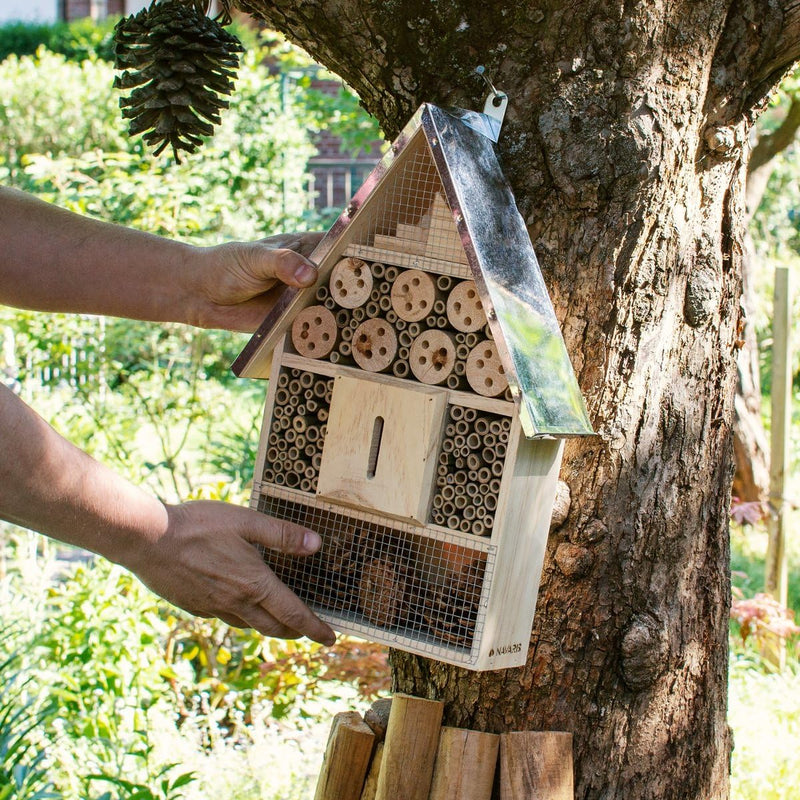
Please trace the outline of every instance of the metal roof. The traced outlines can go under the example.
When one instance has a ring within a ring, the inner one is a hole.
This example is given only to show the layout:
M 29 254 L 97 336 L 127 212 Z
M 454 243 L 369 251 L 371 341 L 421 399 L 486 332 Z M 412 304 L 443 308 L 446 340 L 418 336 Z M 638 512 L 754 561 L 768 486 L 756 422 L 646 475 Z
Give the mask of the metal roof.
M 325 260 L 337 253 L 337 241 L 355 223 L 414 138 L 422 132 L 436 168 L 504 366 L 524 434 L 528 438 L 590 435 L 594 433 L 524 221 L 516 206 L 512 191 L 501 169 L 494 146 L 498 126 L 482 114 L 423 103 L 310 258 L 325 272 Z M 312 300 L 315 290 L 287 289 L 234 364 L 235 373 L 246 377 L 253 359 L 263 358 L 290 324 L 293 313 Z

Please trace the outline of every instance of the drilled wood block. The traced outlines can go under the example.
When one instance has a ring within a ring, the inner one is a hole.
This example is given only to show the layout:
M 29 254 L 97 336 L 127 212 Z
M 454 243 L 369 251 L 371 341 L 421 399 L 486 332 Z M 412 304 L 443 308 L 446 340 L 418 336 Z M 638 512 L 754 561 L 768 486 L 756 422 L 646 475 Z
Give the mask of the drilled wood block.
M 308 358 L 317 359 L 327 357 L 334 348 L 337 340 L 337 325 L 333 313 L 322 305 L 314 305 L 300 311 L 293 322 L 291 336 L 293 344 L 298 354 Z
M 487 324 L 485 312 L 476 287 L 474 281 L 463 281 L 456 285 L 450 292 L 447 302 L 447 316 L 450 323 L 456 330 L 467 333 L 478 331 Z
M 352 356 L 360 368 L 370 372 L 382 372 L 390 366 L 396 356 L 398 347 L 397 337 L 393 328 L 386 320 L 379 318 L 374 318 L 367 320 L 359 325 L 353 333 L 352 346 Z
M 369 298 L 373 285 L 373 280 L 370 268 L 363 260 L 353 257 L 347 257 L 342 259 L 334 266 L 330 276 L 329 285 L 330 294 L 338 305 L 344 308 L 351 309 L 362 306 Z
M 471 350 L 466 363 L 466 374 L 469 385 L 476 392 L 484 396 L 494 397 L 503 393 L 508 385 L 505 369 L 499 356 L 495 341 L 485 340 Z
M 432 313 L 434 303 L 436 299 L 436 287 L 435 280 L 431 275 L 420 270 L 407 270 L 399 274 L 392 287 L 391 298 L 393 310 L 397 313 L 398 317 L 408 322 L 418 322 Z
M 413 374 L 420 382 L 428 384 L 439 384 L 444 383 L 453 371 L 456 359 L 454 342 L 451 336 L 440 330 L 425 330 L 413 342 L 409 356 L 409 365 Z

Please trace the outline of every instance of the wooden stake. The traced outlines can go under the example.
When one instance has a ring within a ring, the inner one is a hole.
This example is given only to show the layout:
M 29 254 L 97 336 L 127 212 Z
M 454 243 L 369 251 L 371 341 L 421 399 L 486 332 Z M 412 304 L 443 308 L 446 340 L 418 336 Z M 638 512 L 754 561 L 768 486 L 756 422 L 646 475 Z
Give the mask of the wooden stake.
M 509 733 L 500 735 L 500 791 L 499 800 L 574 800 L 572 746 L 572 734 L 563 732 L 542 732 L 527 731 Z
M 376 800 L 428 800 L 444 705 L 444 703 L 396 693 L 393 698 L 378 781 Z
M 490 800 L 491 796 L 499 746 L 500 737 L 494 734 L 448 727 L 443 727 L 441 731 L 434 769 L 429 800 Z
M 357 712 L 344 712 L 335 714 L 315 794 L 315 800 L 360 800 L 374 742 L 374 734 Z
M 375 800 L 383 753 L 385 746 L 383 742 L 379 742 L 376 746 L 374 755 L 370 764 L 366 779 L 360 800 Z

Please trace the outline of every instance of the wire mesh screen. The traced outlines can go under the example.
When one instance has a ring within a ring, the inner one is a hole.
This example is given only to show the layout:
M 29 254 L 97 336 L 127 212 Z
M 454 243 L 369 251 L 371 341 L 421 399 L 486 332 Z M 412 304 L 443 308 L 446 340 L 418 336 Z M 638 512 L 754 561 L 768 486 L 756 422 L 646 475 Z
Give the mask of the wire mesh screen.
M 468 272 L 468 262 L 436 168 L 423 135 L 419 134 L 407 147 L 399 157 L 396 165 L 362 214 L 353 243 L 377 250 L 376 257 L 380 257 L 380 253 L 392 253 L 391 260 L 404 266 L 409 260 L 419 262 L 430 260 L 459 265 L 466 276 Z M 448 271 L 445 266 L 439 264 L 438 271 Z
M 485 583 L 490 582 L 494 558 L 493 551 L 483 552 L 451 542 L 419 536 L 376 522 L 362 521 L 342 512 L 271 494 L 259 497 L 258 508 L 261 512 L 317 530 L 323 540 L 321 551 L 310 557 L 300 558 L 267 550 L 262 551 L 266 562 L 281 580 L 316 611 L 332 621 L 344 621 L 350 630 L 369 634 L 380 628 L 393 639 L 413 641 L 416 647 L 435 656 L 440 648 L 458 648 L 468 652 L 481 635 L 484 623 L 481 599 Z

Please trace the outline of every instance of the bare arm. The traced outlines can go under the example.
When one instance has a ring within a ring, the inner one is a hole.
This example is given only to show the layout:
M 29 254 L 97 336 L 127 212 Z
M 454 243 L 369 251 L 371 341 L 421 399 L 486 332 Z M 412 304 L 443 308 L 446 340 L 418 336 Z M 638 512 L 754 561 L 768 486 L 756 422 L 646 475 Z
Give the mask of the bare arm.
M 289 638 L 304 635 L 329 645 L 335 638 L 333 631 L 316 617 L 264 564 L 255 544 L 305 556 L 319 549 L 319 536 L 298 526 L 224 503 L 199 502 L 173 506 L 161 504 L 63 439 L 7 388 L 0 385 L 0 440 L 4 444 L 0 469 L 0 517 L 65 542 L 84 547 L 132 570 L 151 588 L 175 604 L 199 616 L 216 616 L 233 625 L 257 629 L 263 634 Z
M 229 243 L 205 249 L 74 214 L 17 191 L 0 186 L 0 303 L 35 310 L 101 314 L 153 321 L 168 321 L 251 332 L 261 323 L 284 285 L 309 286 L 317 279 L 316 268 L 305 258 L 320 239 L 318 234 L 280 236 L 254 243 Z

